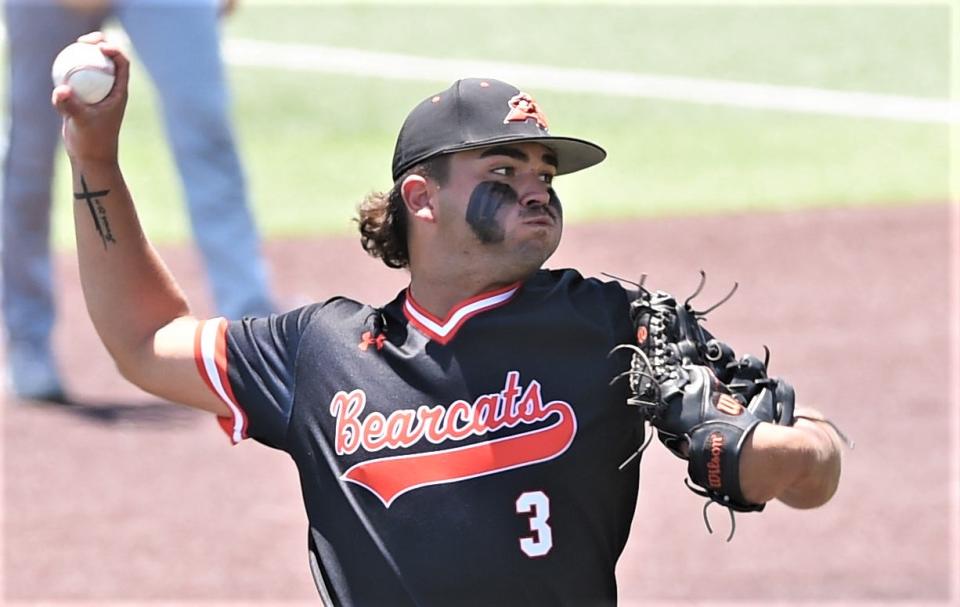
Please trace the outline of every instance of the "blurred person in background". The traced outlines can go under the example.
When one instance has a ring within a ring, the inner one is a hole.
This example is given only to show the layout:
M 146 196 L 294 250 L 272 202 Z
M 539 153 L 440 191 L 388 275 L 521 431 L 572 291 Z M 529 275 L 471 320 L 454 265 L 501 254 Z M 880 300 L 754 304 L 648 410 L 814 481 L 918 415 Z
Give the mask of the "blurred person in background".
M 19 398 L 67 403 L 51 343 L 55 309 L 49 237 L 52 175 L 62 120 L 50 105 L 52 62 L 59 51 L 84 33 L 101 28 L 112 17 L 121 24 L 152 79 L 160 99 L 166 130 L 185 192 L 192 229 L 204 263 L 218 313 L 231 319 L 272 312 L 267 275 L 230 122 L 228 92 L 220 50 L 220 17 L 234 9 L 234 0 L 6 0 L 4 7 L 9 64 L 7 98 L 8 118 L 2 180 L 2 272 L 2 307 L 6 341 L 6 371 L 9 390 Z

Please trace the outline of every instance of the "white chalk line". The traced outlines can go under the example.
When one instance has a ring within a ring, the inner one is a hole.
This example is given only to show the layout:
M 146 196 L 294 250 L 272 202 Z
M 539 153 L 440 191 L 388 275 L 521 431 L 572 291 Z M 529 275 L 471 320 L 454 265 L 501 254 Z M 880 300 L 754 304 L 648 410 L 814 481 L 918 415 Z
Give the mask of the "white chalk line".
M 449 83 L 461 77 L 472 76 L 497 78 L 534 90 L 551 90 L 625 97 L 657 99 L 715 105 L 939 124 L 960 123 L 960 103 L 948 100 L 732 81 L 512 63 L 428 57 L 327 46 L 270 42 L 245 39 L 227 39 L 224 43 L 224 58 L 230 65 L 393 79 Z

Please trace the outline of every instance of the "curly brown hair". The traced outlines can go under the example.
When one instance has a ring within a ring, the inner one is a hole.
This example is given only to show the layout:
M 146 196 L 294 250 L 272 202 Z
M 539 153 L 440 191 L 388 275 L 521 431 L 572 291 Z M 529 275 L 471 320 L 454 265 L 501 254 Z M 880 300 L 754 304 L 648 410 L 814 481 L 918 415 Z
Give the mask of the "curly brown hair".
M 355 220 L 358 224 L 363 249 L 373 257 L 379 257 L 389 268 L 405 268 L 410 264 L 407 240 L 407 211 L 402 196 L 400 186 L 406 177 L 412 174 L 417 174 L 435 181 L 442 185 L 447 181 L 449 166 L 449 155 L 440 155 L 425 161 L 413 167 L 402 175 L 388 192 L 372 192 L 366 195 L 358 207 L 358 216 Z

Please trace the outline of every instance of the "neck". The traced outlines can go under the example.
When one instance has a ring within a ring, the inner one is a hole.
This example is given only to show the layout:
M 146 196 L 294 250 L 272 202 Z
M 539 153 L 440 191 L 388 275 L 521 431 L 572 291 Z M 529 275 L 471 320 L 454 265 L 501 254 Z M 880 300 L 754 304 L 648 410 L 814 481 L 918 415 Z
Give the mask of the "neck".
M 544 258 L 513 254 L 502 247 L 486 246 L 457 247 L 436 236 L 434 240 L 410 237 L 409 242 L 409 252 L 410 290 L 415 301 L 428 312 L 440 320 L 446 318 L 451 309 L 464 301 L 480 294 L 491 292 L 528 279 L 540 268 Z
M 411 272 L 410 290 L 416 303 L 438 318 L 446 318 L 448 314 L 455 306 L 472 297 L 506 287 L 526 277 L 508 276 L 496 277 L 479 275 L 468 271 L 452 275 L 433 274 L 422 272 Z

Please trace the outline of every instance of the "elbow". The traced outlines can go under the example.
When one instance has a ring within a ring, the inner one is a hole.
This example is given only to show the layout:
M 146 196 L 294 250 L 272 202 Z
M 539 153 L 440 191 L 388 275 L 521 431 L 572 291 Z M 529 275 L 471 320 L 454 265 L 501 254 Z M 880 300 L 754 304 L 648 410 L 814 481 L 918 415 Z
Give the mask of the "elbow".
M 142 389 L 147 390 L 142 374 L 138 365 L 134 364 L 128 357 L 117 356 L 113 355 L 114 366 L 121 377 L 128 382 Z
M 130 383 L 139 386 L 138 377 L 135 366 L 130 364 L 126 359 L 113 356 L 114 366 L 121 377 Z
M 147 347 L 149 343 L 145 342 L 139 346 L 131 344 L 126 347 L 107 347 L 108 351 L 114 363 L 114 365 L 119 375 L 128 382 L 140 388 L 149 392 L 149 384 L 145 370 L 146 368 L 143 362 L 142 348 Z

